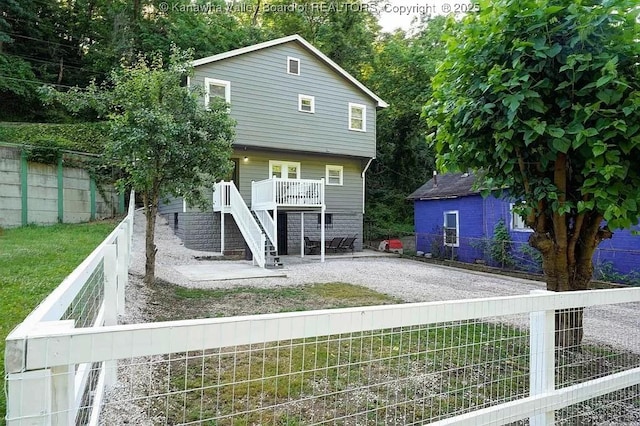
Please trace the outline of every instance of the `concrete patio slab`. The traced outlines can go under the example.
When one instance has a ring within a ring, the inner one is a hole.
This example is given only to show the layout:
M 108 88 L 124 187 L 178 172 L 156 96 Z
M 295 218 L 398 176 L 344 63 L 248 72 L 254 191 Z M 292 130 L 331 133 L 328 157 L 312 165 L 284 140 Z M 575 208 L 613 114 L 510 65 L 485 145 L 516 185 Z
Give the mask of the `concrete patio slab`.
M 176 266 L 173 268 L 192 281 L 215 281 L 245 279 L 260 278 L 287 277 L 286 271 L 282 269 L 266 269 L 247 263 L 239 261 L 230 262 L 215 261 L 211 262 Z

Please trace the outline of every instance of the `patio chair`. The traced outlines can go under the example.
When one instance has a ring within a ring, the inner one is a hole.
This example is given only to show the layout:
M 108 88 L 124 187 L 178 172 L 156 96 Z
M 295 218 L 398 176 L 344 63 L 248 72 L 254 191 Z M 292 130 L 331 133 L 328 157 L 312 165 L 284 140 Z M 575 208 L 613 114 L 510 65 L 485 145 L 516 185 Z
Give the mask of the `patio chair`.
M 336 237 L 332 239 L 326 248 L 328 250 L 333 250 L 333 252 L 337 252 L 338 248 L 343 240 L 343 238 L 341 237 Z
M 304 237 L 305 245 L 305 253 L 308 254 L 314 254 L 320 247 L 320 242 L 318 241 L 313 241 L 308 237 Z
M 337 248 L 338 251 L 344 252 L 346 253 L 349 249 L 353 254 L 354 250 L 354 243 L 356 239 L 356 237 L 349 237 L 351 238 L 346 238 L 341 242 Z

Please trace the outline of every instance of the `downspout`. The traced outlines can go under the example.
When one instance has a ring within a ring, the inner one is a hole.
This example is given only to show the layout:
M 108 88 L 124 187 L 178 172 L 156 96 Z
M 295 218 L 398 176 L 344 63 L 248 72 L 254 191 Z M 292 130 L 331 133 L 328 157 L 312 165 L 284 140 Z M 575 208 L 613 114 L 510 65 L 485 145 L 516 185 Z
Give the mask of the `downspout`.
M 374 159 L 375 158 L 370 158 L 364 169 L 361 174 L 362 180 L 362 212 L 364 215 L 365 211 L 365 175 L 371 163 Z

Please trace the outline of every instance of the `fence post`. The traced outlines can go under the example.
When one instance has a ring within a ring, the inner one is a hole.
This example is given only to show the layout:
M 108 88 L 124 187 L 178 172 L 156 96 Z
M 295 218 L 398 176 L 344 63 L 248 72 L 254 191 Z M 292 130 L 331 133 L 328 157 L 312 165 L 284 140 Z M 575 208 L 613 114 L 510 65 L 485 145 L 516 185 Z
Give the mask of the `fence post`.
M 6 375 L 7 403 L 6 426 L 16 426 L 24 424 L 22 419 L 27 419 L 32 424 L 51 424 L 51 370 L 47 369 L 45 370 L 37 370 L 18 373 L 11 373 Z
M 116 244 L 107 244 L 104 249 L 104 325 L 117 325 L 117 318 L 118 302 L 117 289 L 118 273 L 117 248 Z M 112 386 L 116 379 L 117 360 L 105 361 L 105 386 Z
M 555 314 L 554 310 L 530 312 L 530 396 L 536 396 L 544 394 L 554 390 L 555 384 Z M 539 413 L 530 418 L 530 426 L 553 426 L 555 414 L 553 410 L 549 411 L 545 411 L 545 407 L 540 407 Z M 551 294 L 551 292 L 544 290 L 533 290 L 530 294 Z
M 128 260 L 130 252 L 128 237 L 129 231 L 128 231 L 130 224 L 127 222 L 123 222 L 121 229 L 116 241 L 117 245 L 117 315 L 124 315 L 125 311 L 125 291 L 128 280 Z
M 22 226 L 26 226 L 28 223 L 28 167 L 27 154 L 24 148 L 21 151 L 21 164 L 20 168 L 21 188 L 21 222 Z

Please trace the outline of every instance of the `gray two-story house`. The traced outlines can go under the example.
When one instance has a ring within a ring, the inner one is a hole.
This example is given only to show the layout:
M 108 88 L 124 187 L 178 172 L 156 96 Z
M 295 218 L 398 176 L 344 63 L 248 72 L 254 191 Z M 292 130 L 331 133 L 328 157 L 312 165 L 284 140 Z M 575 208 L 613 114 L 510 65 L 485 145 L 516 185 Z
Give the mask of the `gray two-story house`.
M 204 212 L 191 209 L 179 199 L 161 207 L 160 213 L 165 215 L 186 247 L 217 252 L 250 249 L 260 265 L 264 265 L 264 250 L 277 251 L 278 255 L 304 253 L 304 237 L 323 242 L 334 237 L 356 237 L 355 249 L 362 250 L 365 172 L 376 155 L 376 109 L 388 106 L 385 102 L 299 35 L 293 35 L 193 61 L 195 72 L 188 85 L 204 87 L 204 105 L 216 96 L 223 97 L 230 106 L 230 114 L 237 122 L 232 159 L 236 167 L 229 181 L 215 184 L 212 211 Z

